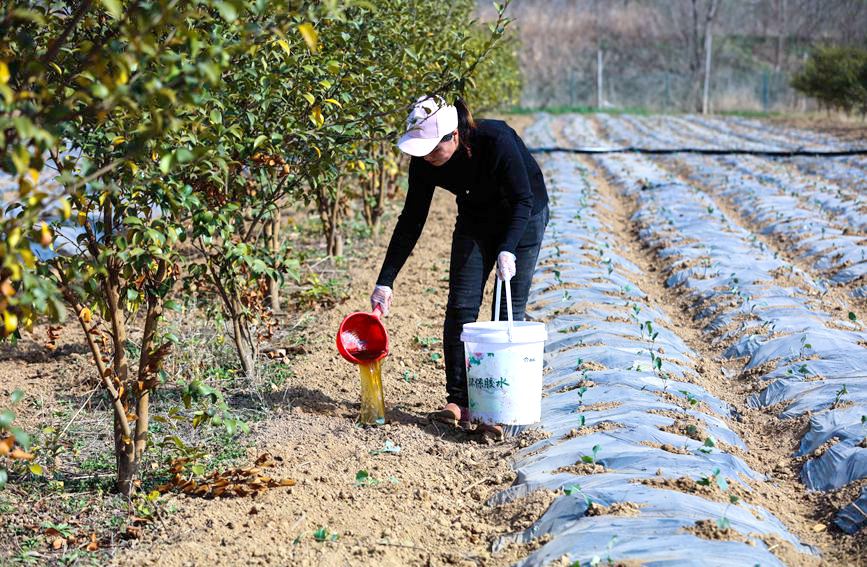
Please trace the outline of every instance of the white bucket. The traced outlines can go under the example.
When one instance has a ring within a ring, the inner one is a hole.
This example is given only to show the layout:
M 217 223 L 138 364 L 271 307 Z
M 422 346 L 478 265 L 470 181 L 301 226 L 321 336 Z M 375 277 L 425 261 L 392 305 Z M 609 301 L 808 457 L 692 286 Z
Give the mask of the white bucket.
M 465 347 L 469 403 L 471 419 L 491 424 L 514 425 L 527 425 L 540 421 L 544 344 L 548 336 L 543 322 L 512 322 L 511 291 L 508 281 L 506 286 L 508 321 L 498 321 L 500 300 L 500 280 L 498 279 L 496 292 L 495 321 L 464 324 L 461 338 Z

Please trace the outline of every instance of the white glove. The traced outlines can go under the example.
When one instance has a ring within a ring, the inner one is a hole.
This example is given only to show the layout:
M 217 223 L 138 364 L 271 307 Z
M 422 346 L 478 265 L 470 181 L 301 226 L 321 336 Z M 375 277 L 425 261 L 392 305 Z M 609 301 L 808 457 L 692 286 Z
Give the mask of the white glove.
M 499 253 L 497 261 L 497 277 L 502 280 L 509 281 L 516 273 L 516 256 L 509 252 L 503 251 Z
M 377 306 L 379 306 L 383 315 L 387 315 L 391 305 L 393 297 L 393 292 L 391 287 L 387 286 L 376 285 L 370 298 L 371 306 L 371 310 L 375 310 Z

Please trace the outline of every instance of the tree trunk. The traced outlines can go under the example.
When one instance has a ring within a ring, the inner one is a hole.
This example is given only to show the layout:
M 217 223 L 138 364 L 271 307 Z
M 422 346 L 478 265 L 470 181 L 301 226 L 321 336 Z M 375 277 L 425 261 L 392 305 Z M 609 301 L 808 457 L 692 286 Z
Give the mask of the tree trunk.
M 705 31 L 705 57 L 704 80 L 704 84 L 702 102 L 702 114 L 708 114 L 710 110 L 709 105 L 710 82 L 712 55 L 713 22 L 717 7 L 717 0 L 711 0 L 706 20 Z
M 784 67 L 785 53 L 785 43 L 788 26 L 787 17 L 787 0 L 777 0 L 778 3 L 777 8 L 778 15 L 777 30 L 777 39 L 775 53 L 775 71 L 779 72 Z
M 378 192 L 376 198 L 376 205 L 373 211 L 373 223 L 374 233 L 378 233 L 381 226 L 380 221 L 384 212 L 386 198 L 387 176 L 385 164 L 386 152 L 385 144 L 380 144 L 378 178 L 379 176 Z
M 251 380 L 255 379 L 256 366 L 255 361 L 255 345 L 247 322 L 240 313 L 241 306 L 237 304 L 232 317 L 233 335 L 233 340 L 241 363 L 242 369 L 246 377 Z
M 597 87 L 597 108 L 602 110 L 604 103 L 603 72 L 603 52 L 600 46 L 597 50 L 597 63 L 596 61 L 597 75 L 596 79 Z
M 327 189 L 321 186 L 318 190 L 319 211 L 323 232 L 326 242 L 326 253 L 330 256 L 342 255 L 343 247 L 342 237 L 340 233 L 340 202 L 342 191 L 343 180 L 338 178 L 335 184 L 335 191 L 333 197 L 329 194 Z
M 273 256 L 276 257 L 280 249 L 280 227 L 281 221 L 279 209 L 275 214 L 276 217 L 266 222 L 265 227 L 265 241 Z M 279 280 L 276 278 L 268 278 L 268 293 L 270 308 L 273 314 L 279 312 L 280 308 L 280 294 Z M 278 263 L 275 268 L 281 268 Z

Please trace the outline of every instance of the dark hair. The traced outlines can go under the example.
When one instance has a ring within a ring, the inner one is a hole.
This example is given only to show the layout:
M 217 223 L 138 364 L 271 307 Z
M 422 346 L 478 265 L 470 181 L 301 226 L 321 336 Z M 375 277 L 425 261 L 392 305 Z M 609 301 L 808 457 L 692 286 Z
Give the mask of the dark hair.
M 457 97 L 454 103 L 458 116 L 458 122 L 459 142 L 466 152 L 468 156 L 472 156 L 471 149 L 471 137 L 476 125 L 471 113 L 468 108 L 463 98 Z

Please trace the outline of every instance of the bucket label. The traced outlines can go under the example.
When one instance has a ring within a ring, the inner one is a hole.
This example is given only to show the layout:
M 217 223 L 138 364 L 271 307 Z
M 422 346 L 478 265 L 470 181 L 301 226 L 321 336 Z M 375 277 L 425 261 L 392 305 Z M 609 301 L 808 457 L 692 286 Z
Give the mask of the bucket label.
M 541 418 L 542 356 L 543 342 L 527 344 L 517 344 L 501 349 L 487 349 L 482 344 L 467 345 L 466 354 L 467 381 L 470 409 L 473 418 L 489 423 L 512 424 L 529 424 L 537 421 Z

